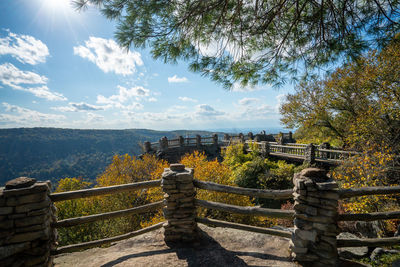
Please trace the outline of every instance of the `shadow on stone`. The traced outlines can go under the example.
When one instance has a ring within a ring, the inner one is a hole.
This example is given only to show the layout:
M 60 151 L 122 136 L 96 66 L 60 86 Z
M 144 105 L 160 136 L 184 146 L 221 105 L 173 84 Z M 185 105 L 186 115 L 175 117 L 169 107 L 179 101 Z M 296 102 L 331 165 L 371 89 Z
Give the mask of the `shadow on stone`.
M 205 232 L 199 229 L 199 234 L 200 238 L 197 242 L 187 243 L 168 242 L 169 248 L 165 249 L 151 251 L 132 254 L 121 257 L 102 265 L 102 267 L 111 267 L 133 258 L 144 257 L 163 254 L 176 253 L 177 258 L 181 260 L 185 260 L 188 266 L 236 266 L 248 266 L 245 261 L 238 257 L 241 256 L 249 256 L 264 259 L 271 259 L 285 262 L 289 262 L 290 259 L 283 257 L 256 252 L 231 251 L 224 248 L 214 239 Z

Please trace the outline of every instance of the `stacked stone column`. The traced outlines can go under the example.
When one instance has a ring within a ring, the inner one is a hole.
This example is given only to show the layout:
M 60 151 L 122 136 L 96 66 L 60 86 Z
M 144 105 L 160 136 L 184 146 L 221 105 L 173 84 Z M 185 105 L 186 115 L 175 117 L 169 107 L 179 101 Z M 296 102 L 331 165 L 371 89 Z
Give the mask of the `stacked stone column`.
M 314 168 L 309 168 L 302 171 L 294 176 L 294 191 L 293 195 L 295 200 L 294 207 L 295 212 L 294 227 L 294 231 L 290 244 L 293 260 L 297 262 L 302 266 L 338 266 L 338 257 L 336 240 L 336 236 L 338 232 L 337 221 L 337 209 L 339 196 L 337 190 L 338 186 L 336 182 L 328 178 L 325 170 Z
M 49 197 L 51 187 L 50 182 L 38 182 L 31 178 L 21 177 L 7 182 L 5 188 L 0 188 L 0 261 L 3 266 L 51 266 L 53 262 L 49 252 L 56 247 L 57 231 L 51 228 L 51 223 L 56 221 L 55 213 L 55 209 Z
M 190 242 L 196 240 L 198 236 L 198 232 L 197 223 L 195 222 L 196 210 L 194 202 L 194 198 L 196 194 L 193 182 L 193 169 L 185 168 L 185 166 L 181 164 L 171 164 L 170 168 L 166 168 L 162 176 L 162 180 L 161 184 L 163 188 L 166 207 L 164 209 L 164 215 L 167 221 L 164 225 L 164 240 L 167 242 Z
M 312 144 L 308 144 L 305 149 L 305 162 L 309 163 L 310 164 L 314 164 L 315 162 L 315 146 L 311 143 Z

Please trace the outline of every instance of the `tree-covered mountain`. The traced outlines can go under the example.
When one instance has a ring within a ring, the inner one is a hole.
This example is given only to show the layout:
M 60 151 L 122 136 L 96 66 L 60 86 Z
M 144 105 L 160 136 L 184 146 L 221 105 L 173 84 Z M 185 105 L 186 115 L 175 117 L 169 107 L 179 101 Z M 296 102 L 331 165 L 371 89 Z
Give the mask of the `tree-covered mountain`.
M 158 131 L 143 129 L 115 130 L 91 130 L 48 128 L 16 128 L 12 129 L 0 129 L 0 185 L 2 186 L 8 180 L 21 176 L 27 176 L 43 180 L 49 179 L 54 182 L 66 177 L 82 177 L 90 180 L 94 180 L 98 174 L 104 171 L 105 167 L 110 164 L 113 156 L 117 154 L 128 154 L 137 156 L 142 153 L 140 144 L 147 140 L 153 142 L 164 136 L 170 138 L 195 134 L 210 135 L 210 132 L 202 131 L 187 131 L 183 130 L 173 131 Z

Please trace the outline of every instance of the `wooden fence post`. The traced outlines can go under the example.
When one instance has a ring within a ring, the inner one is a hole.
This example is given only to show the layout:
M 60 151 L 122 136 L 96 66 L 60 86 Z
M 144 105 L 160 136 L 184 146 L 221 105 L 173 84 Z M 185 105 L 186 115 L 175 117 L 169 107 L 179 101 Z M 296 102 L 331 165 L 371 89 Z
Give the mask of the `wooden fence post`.
M 193 169 L 185 168 L 185 166 L 181 164 L 171 164 L 169 169 L 167 167 L 162 175 L 162 180 L 161 182 L 162 188 L 165 193 L 164 195 L 166 207 L 163 209 L 165 217 L 167 221 L 164 225 L 164 239 L 167 244 L 170 242 L 189 242 L 197 239 L 199 231 L 195 220 L 196 210 L 194 202 L 194 198 L 196 194 L 193 182 Z
M 327 177 L 325 170 L 314 168 L 308 168 L 294 175 L 294 191 L 293 195 L 295 200 L 294 207 L 295 212 L 294 227 L 294 232 L 289 246 L 291 250 L 293 260 L 297 262 L 302 266 L 337 266 L 338 262 L 337 244 L 336 235 L 338 234 L 337 219 L 337 212 L 339 195 L 337 190 L 338 186 L 334 180 Z
M 57 231 L 51 227 L 51 223 L 55 222 L 56 218 L 54 214 L 56 210 L 52 202 L 49 197 L 51 184 L 48 182 L 36 182 L 34 178 L 21 177 L 7 182 L 4 188 L 0 188 L 0 261 L 3 266 L 52 266 L 52 258 L 49 252 L 56 248 Z

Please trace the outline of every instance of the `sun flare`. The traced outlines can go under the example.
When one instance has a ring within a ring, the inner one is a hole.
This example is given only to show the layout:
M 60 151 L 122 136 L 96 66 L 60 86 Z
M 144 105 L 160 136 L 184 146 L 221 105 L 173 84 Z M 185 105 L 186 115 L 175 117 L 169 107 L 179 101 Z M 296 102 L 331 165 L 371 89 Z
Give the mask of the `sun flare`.
M 65 10 L 72 9 L 72 1 L 70 0 L 43 0 L 43 4 L 47 9 L 56 10 Z

